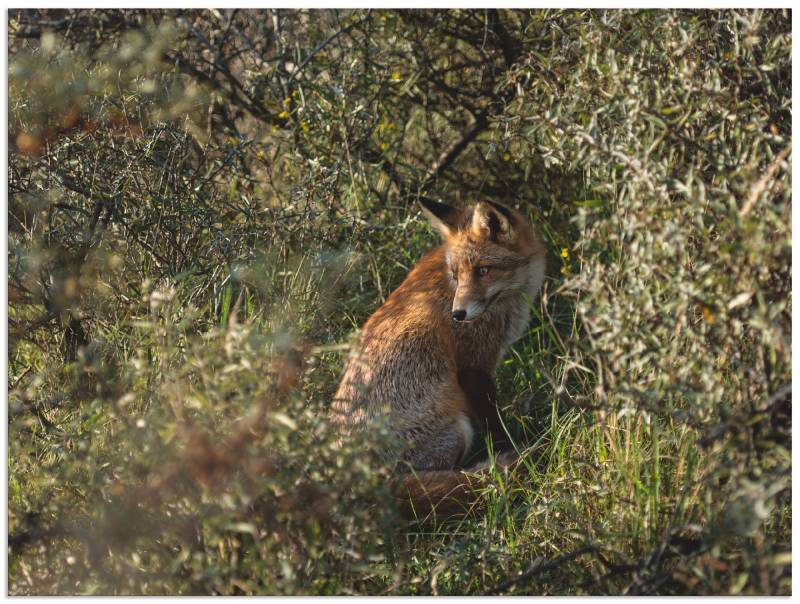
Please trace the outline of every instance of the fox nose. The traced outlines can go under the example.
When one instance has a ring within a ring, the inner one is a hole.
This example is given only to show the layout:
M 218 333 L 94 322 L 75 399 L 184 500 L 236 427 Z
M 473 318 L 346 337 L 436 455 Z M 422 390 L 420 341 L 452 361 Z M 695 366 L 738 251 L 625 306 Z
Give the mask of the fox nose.
M 452 318 L 457 321 L 462 321 L 465 319 L 466 315 L 466 310 L 456 310 L 452 311 Z

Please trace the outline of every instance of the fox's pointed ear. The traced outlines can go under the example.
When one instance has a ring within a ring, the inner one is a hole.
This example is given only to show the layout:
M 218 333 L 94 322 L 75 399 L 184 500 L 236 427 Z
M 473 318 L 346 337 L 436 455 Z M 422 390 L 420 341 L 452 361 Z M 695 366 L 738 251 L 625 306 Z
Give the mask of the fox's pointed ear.
M 500 204 L 486 201 L 482 201 L 477 203 L 473 211 L 471 226 L 472 235 L 479 240 L 489 240 L 507 244 L 513 243 L 516 238 L 516 232 L 514 227 L 515 219 L 512 211 Z
M 434 227 L 444 236 L 450 236 L 453 232 L 457 230 L 462 214 L 462 210 L 454 207 L 425 198 L 420 198 L 419 202 L 423 212 Z

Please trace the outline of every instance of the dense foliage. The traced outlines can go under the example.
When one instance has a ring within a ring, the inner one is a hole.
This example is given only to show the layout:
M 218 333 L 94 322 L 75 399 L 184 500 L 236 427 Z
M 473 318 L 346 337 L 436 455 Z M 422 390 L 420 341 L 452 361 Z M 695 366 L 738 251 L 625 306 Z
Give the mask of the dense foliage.
M 11 10 L 9 17 L 8 321 L 9 325 L 9 591 L 16 594 L 488 594 L 607 593 L 652 594 L 791 593 L 791 20 L 789 11 L 264 11 Z M 506 424 L 532 470 L 526 484 L 511 486 L 500 473 L 486 493 L 487 513 L 457 523 L 408 523 L 396 514 L 385 488 L 387 472 L 370 452 L 386 437 L 380 432 L 339 448 L 324 418 L 349 342 L 358 328 L 435 240 L 415 205 L 420 194 L 459 205 L 484 197 L 511 205 L 529 214 L 550 248 L 549 276 L 528 334 L 513 348 L 497 375 Z

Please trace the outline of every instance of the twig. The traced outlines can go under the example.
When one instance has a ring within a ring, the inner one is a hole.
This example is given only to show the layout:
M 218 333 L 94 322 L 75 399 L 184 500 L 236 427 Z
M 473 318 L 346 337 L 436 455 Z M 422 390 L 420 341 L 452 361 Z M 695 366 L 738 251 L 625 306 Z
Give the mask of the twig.
M 521 46 L 519 42 L 510 35 L 502 23 L 498 9 L 492 9 L 487 12 L 487 24 L 491 19 L 491 28 L 499 39 L 505 62 L 507 67 L 510 68 L 516 63 L 520 56 L 521 52 Z
M 586 553 L 596 552 L 600 549 L 595 544 L 589 544 L 549 561 L 538 559 L 524 572 L 516 576 L 505 581 L 488 592 L 490 596 L 505 591 L 510 587 L 515 586 L 537 575 L 553 569 Z
M 448 146 L 448 147 L 438 158 L 426 176 L 421 187 L 422 190 L 438 178 L 456 159 L 472 141 L 488 127 L 488 111 L 483 111 L 477 115 L 473 124 L 470 129 L 465 132 Z
M 355 27 L 365 22 L 369 17 L 372 9 L 368 9 L 366 15 L 357 21 L 353 22 L 349 25 L 335 32 L 315 47 L 311 52 L 290 74 L 286 82 L 288 84 L 292 82 L 303 70 L 318 52 L 322 50 L 326 46 L 341 35 L 348 32 Z
M 791 395 L 792 389 L 792 383 L 788 382 L 782 386 L 774 393 L 768 399 L 766 408 L 763 410 L 767 411 L 776 403 L 778 402 L 788 395 Z
M 33 368 L 29 367 L 14 381 L 13 385 L 10 386 L 9 391 L 15 390 L 17 387 L 26 376 L 31 372 Z
M 216 71 L 213 73 L 221 73 L 231 84 L 231 88 L 225 88 L 220 81 L 178 56 L 165 53 L 164 57 L 165 61 L 174 64 L 181 72 L 191 76 L 215 89 L 228 95 L 228 99 L 240 108 L 245 110 L 253 116 L 270 124 L 278 123 L 277 118 L 264 108 L 257 105 L 248 97 L 240 83 L 230 72 L 216 62 L 206 62 Z
M 791 144 L 785 147 L 775 158 L 764 174 L 755 184 L 751 190 L 740 212 L 740 216 L 744 217 L 748 215 L 754 206 L 760 196 L 766 188 L 769 181 L 773 178 L 783 162 L 791 151 Z
M 567 406 L 588 411 L 601 409 L 603 406 L 599 404 L 593 405 L 580 403 L 574 399 L 564 386 L 563 384 L 558 384 L 550 372 L 542 366 L 540 366 L 539 370 L 554 390 L 554 394 L 558 397 L 560 401 L 567 404 Z
M 768 398 L 764 406 L 741 413 L 735 415 L 730 419 L 721 422 L 710 428 L 705 436 L 696 442 L 702 447 L 707 447 L 724 436 L 730 431 L 735 430 L 741 426 L 752 425 L 753 420 L 764 414 L 770 414 L 777 405 L 783 401 L 786 397 L 791 395 L 792 389 L 792 383 L 788 382 L 782 386 Z

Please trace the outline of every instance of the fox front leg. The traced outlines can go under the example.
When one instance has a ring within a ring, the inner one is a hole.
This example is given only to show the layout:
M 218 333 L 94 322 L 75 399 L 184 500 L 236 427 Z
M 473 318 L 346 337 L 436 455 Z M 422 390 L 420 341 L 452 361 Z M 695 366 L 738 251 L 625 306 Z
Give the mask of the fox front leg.
M 491 435 L 493 444 L 496 451 L 502 450 L 511 444 L 501 423 L 497 406 L 497 389 L 491 375 L 485 371 L 478 369 L 463 369 L 458 372 L 458 382 L 466 396 L 468 404 L 474 418 L 483 432 Z

